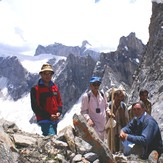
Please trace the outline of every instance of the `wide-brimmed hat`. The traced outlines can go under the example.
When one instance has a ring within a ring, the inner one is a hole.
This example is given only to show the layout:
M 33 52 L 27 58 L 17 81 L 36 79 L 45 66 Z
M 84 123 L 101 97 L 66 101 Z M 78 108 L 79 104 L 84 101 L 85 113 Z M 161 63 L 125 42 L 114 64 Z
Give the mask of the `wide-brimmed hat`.
M 41 70 L 39 73 L 39 74 L 46 71 L 51 71 L 54 75 L 54 73 L 53 69 L 51 65 L 47 63 L 46 63 L 42 65 Z
M 90 79 L 90 83 L 95 83 L 96 82 L 101 83 L 101 78 L 96 76 L 95 76 Z

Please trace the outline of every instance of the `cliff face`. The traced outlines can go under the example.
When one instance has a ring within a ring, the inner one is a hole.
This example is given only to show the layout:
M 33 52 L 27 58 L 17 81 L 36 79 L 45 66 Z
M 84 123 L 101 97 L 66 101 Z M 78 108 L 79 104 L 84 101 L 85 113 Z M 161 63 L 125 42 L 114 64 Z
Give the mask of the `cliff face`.
M 135 71 L 138 67 L 143 56 L 143 53 L 145 49 L 145 45 L 142 42 L 142 41 L 137 38 L 136 39 L 135 33 L 131 33 L 126 37 L 121 37 L 119 43 L 117 50 L 115 52 L 107 53 L 102 53 L 100 57 L 100 66 L 103 67 L 104 71 L 103 76 L 104 76 L 103 81 L 105 80 L 105 82 L 103 84 L 104 87 L 110 87 L 112 82 L 116 87 L 118 87 L 119 84 L 123 84 L 129 86 L 130 88 L 133 82 L 133 75 Z
M 159 3 L 153 2 L 152 10 L 152 14 L 149 27 L 149 40 L 146 47 L 146 50 L 143 56 L 142 62 L 139 67 L 135 74 L 135 79 L 132 86 L 131 93 L 130 102 L 137 100 L 139 90 L 142 88 L 148 89 L 149 93 L 149 97 L 153 105 L 152 107 L 153 109 L 152 114 L 159 124 L 162 132 L 163 130 L 163 109 L 162 111 L 163 105 L 163 54 L 163 4 Z M 163 137 L 163 132 L 162 135 Z

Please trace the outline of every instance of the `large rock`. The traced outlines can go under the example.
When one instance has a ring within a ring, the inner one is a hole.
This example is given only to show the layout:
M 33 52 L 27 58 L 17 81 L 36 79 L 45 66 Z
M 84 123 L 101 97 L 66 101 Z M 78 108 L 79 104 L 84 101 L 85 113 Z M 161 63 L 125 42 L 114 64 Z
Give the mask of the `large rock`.
M 111 162 L 109 163 L 116 161 L 113 158 L 113 156 L 111 152 L 103 141 L 99 138 L 97 134 L 93 128 L 88 126 L 86 121 L 84 117 L 81 115 L 74 114 L 73 119 L 73 123 L 75 128 L 82 138 L 83 139 L 87 142 L 89 142 L 92 146 L 93 147 L 92 151 L 96 153 L 99 156 L 100 162 L 104 163 Z

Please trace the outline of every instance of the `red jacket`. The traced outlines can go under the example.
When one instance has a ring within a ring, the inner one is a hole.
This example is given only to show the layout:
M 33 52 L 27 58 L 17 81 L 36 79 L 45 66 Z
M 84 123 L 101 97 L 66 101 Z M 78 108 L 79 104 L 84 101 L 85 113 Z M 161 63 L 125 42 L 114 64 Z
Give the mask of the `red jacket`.
M 49 87 L 47 87 L 43 84 L 42 80 L 39 80 L 38 85 L 35 86 L 31 88 L 31 105 L 32 109 L 36 116 L 37 120 L 37 121 L 42 120 L 50 120 L 51 113 L 52 114 L 54 114 L 58 112 L 62 113 L 62 103 L 60 93 L 57 86 L 51 81 Z

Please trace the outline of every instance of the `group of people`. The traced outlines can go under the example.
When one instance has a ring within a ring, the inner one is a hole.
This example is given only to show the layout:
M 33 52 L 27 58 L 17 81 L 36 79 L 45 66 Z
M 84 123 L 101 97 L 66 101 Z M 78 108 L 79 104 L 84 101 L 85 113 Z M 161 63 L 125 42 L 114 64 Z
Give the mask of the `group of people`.
M 114 153 L 121 151 L 127 156 L 133 154 L 139 155 L 139 157 L 146 160 L 152 151 L 157 151 L 158 157 L 163 153 L 163 146 L 162 142 L 161 133 L 158 124 L 155 119 L 151 115 L 152 106 L 148 98 L 148 91 L 143 89 L 139 91 L 139 101 L 134 103 L 131 107 L 127 108 L 124 100 L 125 96 L 124 91 L 119 89 L 117 90 L 112 89 L 111 97 L 108 99 L 106 95 L 99 90 L 101 82 L 101 77 L 92 77 L 90 80 L 90 90 L 84 94 L 82 98 L 81 109 L 81 113 L 85 118 L 88 124 L 93 127 L 99 136 L 100 139 L 104 141 L 107 139 L 107 143 L 109 148 Z M 106 128 L 107 123 L 110 123 L 109 127 Z
M 122 90 L 116 90 L 112 89 L 111 97 L 109 101 L 105 93 L 99 90 L 101 82 L 101 78 L 95 76 L 90 79 L 90 90 L 85 93 L 82 97 L 81 105 L 81 109 L 80 113 L 84 116 L 89 126 L 93 127 L 102 141 L 108 140 L 107 141 L 108 146 L 113 153 L 120 151 L 122 151 L 125 155 L 129 155 L 133 153 L 141 156 L 139 157 L 146 159 L 153 150 L 157 150 L 159 157 L 163 150 L 162 144 L 162 140 L 160 130 L 157 123 L 151 115 L 151 104 L 148 98 L 148 90 L 141 90 L 139 95 L 141 100 L 132 105 L 128 111 L 128 109 L 124 101 L 125 95 Z M 57 134 L 57 126 L 60 120 L 62 113 L 62 102 L 60 93 L 56 84 L 52 81 L 52 77 L 54 73 L 52 66 L 47 63 L 42 65 L 40 72 L 39 71 L 40 78 L 37 84 L 31 88 L 30 96 L 31 98 L 31 105 L 32 109 L 36 116 L 37 122 L 41 129 L 44 136 Z

